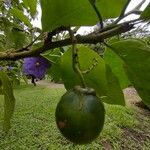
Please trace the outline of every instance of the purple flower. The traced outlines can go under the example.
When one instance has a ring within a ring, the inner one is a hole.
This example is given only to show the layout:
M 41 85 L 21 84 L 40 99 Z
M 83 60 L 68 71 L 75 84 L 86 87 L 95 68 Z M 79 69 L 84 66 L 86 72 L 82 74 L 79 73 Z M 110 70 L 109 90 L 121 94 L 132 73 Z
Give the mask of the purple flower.
M 39 57 L 29 57 L 24 59 L 23 67 L 23 71 L 26 75 L 33 76 L 38 79 L 42 79 L 44 77 L 47 70 L 50 66 L 50 62 L 48 60 L 41 56 L 37 56 Z

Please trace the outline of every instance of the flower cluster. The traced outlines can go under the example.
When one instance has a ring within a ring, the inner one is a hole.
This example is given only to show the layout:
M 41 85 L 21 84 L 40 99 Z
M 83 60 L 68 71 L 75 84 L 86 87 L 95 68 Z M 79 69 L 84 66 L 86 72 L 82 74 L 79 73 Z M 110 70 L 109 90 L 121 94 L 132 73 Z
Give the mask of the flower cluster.
M 23 71 L 25 74 L 26 75 L 31 76 L 37 79 L 42 79 L 45 75 L 47 70 L 50 66 L 50 62 L 48 60 L 41 56 L 37 56 L 39 57 L 29 57 L 24 59 L 23 67 Z

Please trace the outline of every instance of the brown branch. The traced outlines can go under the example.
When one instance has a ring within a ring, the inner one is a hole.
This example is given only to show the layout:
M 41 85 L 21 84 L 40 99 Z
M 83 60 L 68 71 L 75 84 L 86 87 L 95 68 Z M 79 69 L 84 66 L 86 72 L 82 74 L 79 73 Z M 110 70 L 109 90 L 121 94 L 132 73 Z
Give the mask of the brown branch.
M 51 42 L 39 48 L 30 50 L 28 51 L 23 51 L 19 52 L 15 51 L 11 52 L 7 51 L 8 52 L 0 52 L 0 60 L 16 60 L 22 58 L 33 56 L 37 56 L 41 53 L 46 51 L 52 49 L 69 45 L 73 44 L 71 38 L 67 38 L 67 39 L 59 41 L 53 42 Z M 124 33 L 133 29 L 133 24 L 127 23 L 122 23 L 124 24 L 120 24 L 109 30 L 95 34 L 83 35 L 85 36 L 77 35 L 75 36 L 77 44 L 95 44 L 100 42 L 104 40 L 105 39 L 112 37 L 119 34 Z

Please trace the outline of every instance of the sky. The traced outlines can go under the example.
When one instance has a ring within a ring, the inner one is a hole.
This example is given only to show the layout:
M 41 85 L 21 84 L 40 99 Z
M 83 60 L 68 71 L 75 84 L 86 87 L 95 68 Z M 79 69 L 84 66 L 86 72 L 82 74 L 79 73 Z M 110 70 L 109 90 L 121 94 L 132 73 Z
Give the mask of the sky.
M 41 23 L 41 9 L 39 5 L 37 9 L 38 9 L 38 17 L 34 20 L 32 21 L 33 25 L 33 26 L 37 27 L 42 28 Z M 142 0 L 131 0 L 131 1 L 128 7 L 127 8 L 126 12 L 128 12 L 138 5 L 141 1 L 144 1 Z M 85 31 L 90 29 L 90 27 L 81 27 L 78 31 L 78 33 L 83 34 Z M 130 15 L 124 19 L 127 20 L 135 19 L 139 16 L 135 15 Z M 142 5 L 141 10 L 144 10 L 150 1 L 150 0 L 146 0 L 144 4 Z

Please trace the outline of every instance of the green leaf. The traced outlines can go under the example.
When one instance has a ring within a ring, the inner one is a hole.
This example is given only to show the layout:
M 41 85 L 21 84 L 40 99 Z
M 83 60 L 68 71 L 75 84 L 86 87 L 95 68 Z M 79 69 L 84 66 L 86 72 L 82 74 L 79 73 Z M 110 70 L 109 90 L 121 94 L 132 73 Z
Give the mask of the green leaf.
M 11 38 L 10 41 L 11 41 L 15 44 L 15 48 L 19 48 L 18 49 L 23 47 L 23 45 L 25 45 L 26 36 L 25 35 L 22 31 L 18 31 L 18 30 L 14 28 L 11 30 L 10 37 Z
M 26 75 L 24 74 L 22 74 L 22 78 L 26 84 L 27 86 L 28 84 L 28 79 Z
M 0 72 L 0 79 L 2 83 L 2 87 L 4 96 L 4 102 L 5 100 L 4 105 L 4 123 L 3 127 L 5 132 L 8 132 L 9 128 L 10 130 L 11 125 L 10 121 L 14 111 L 15 103 L 15 99 L 13 93 L 12 85 L 11 82 L 10 82 L 8 77 L 7 74 L 1 71 Z
M 60 26 L 85 26 L 95 25 L 99 20 L 92 6 L 89 1 L 90 0 L 56 0 L 41 0 L 42 16 L 42 26 L 44 31 L 50 31 Z M 105 19 L 119 16 L 121 10 L 126 2 L 126 0 L 111 0 L 113 1 L 107 0 L 98 0 L 96 4 L 96 5 L 99 10 L 101 14 L 103 19 Z
M 56 63 L 58 64 L 52 64 L 52 65 L 48 71 L 48 73 L 47 71 L 48 75 L 50 75 L 53 81 L 55 82 L 59 82 L 61 79 L 61 74 L 60 63 Z
M 2 83 L 0 79 L 0 95 L 4 95 L 2 87 Z
M 24 8 L 28 9 L 29 5 L 28 4 L 28 0 L 23 0 L 23 3 L 22 4 Z
M 58 48 L 56 49 L 54 49 L 54 50 L 44 54 L 42 56 L 46 58 L 51 62 L 52 62 L 50 69 L 48 69 L 48 75 L 50 75 L 53 81 L 58 82 L 61 80 L 61 71 L 60 67 L 61 55 L 62 55 L 60 49 Z
M 105 63 L 103 59 L 95 52 L 87 47 L 81 46 L 83 47 L 79 47 L 79 51 L 78 53 L 81 70 L 86 70 L 90 67 L 91 67 L 94 62 L 93 63 L 93 59 L 95 59 L 97 60 L 97 64 L 96 65 L 89 73 L 83 75 L 87 86 L 95 89 L 98 95 L 98 96 L 102 97 L 102 100 L 107 103 L 112 104 L 120 105 L 124 105 L 124 99 L 121 88 L 119 82 L 108 66 L 105 69 Z M 72 49 L 69 49 L 68 51 L 63 54 L 61 61 L 61 67 L 62 79 L 64 83 L 66 89 L 68 90 L 72 88 L 76 85 L 81 85 L 81 83 L 78 77 L 74 71 L 73 72 L 72 63 Z
M 16 8 L 12 8 L 10 11 L 11 14 L 15 17 L 17 17 L 20 21 L 24 22 L 27 26 L 32 27 L 32 25 L 29 20 L 27 16 L 25 16 L 23 12 L 20 10 Z
M 139 94 L 145 104 L 150 108 L 150 47 L 145 44 L 145 43 L 135 39 L 130 39 L 132 40 L 124 40 L 119 42 L 113 43 L 115 44 L 110 45 L 112 50 L 116 53 L 124 60 L 126 69 L 130 80 Z
M 111 69 L 107 64 L 106 66 L 106 70 L 107 86 L 107 97 L 103 99 L 104 101 L 105 102 L 110 104 L 125 105 L 125 102 L 123 92 L 121 88 L 120 84 L 117 77 L 113 73 Z
M 150 20 L 150 2 L 148 5 L 142 13 L 140 18 L 144 20 Z
M 27 9 L 29 6 L 31 16 L 34 16 L 36 13 L 37 0 L 23 0 L 23 2 Z
M 0 88 L 0 95 L 4 95 L 2 88 Z
M 56 63 L 60 61 L 60 58 L 62 54 L 61 53 L 60 49 L 58 48 L 57 48 L 52 51 L 46 53 L 42 55 L 44 57 L 50 61 L 51 62 Z
M 86 70 L 94 63 L 93 60 L 93 59 L 97 59 L 98 64 L 88 73 L 84 75 L 85 81 L 87 85 L 88 86 L 94 88 L 100 97 L 101 96 L 106 95 L 106 86 L 105 69 L 105 64 L 103 60 L 97 53 L 86 47 L 79 47 L 79 51 L 78 53 L 81 70 Z M 71 48 L 66 52 L 63 54 L 61 61 L 61 66 L 62 78 L 64 82 L 64 84 L 67 90 L 72 88 L 76 85 L 81 85 L 79 78 L 73 70 L 72 65 L 72 50 Z
M 5 29 L 6 40 L 6 44 L 7 48 L 13 48 L 17 49 L 21 48 L 28 43 L 26 41 L 27 37 L 26 34 L 18 29 L 19 28 L 16 28 L 12 27 L 14 28 L 9 28 Z
M 129 0 L 96 0 L 96 5 L 98 8 L 101 14 L 103 19 L 114 18 L 119 16 L 124 6 L 127 2 Z
M 118 79 L 122 89 L 123 89 L 129 86 L 130 84 L 130 82 L 125 71 L 124 67 L 124 63 L 121 58 L 112 51 L 113 50 L 107 49 L 104 54 L 104 59 L 106 63 L 107 64 L 108 64 L 112 71 Z

